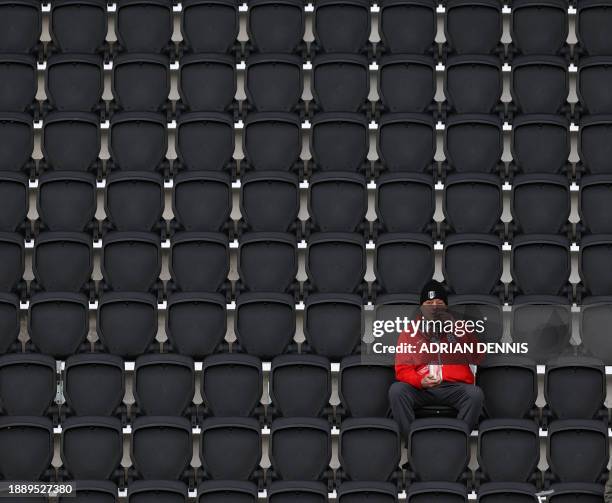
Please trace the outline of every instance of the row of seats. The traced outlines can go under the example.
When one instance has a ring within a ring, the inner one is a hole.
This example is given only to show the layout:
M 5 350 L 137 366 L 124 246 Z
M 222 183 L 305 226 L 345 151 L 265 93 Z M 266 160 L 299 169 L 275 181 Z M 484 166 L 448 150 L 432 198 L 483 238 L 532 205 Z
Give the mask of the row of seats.
M 142 355 L 136 358 L 131 389 L 134 399 L 129 416 L 184 416 L 198 422 L 211 417 L 252 417 L 268 424 L 277 418 L 320 417 L 340 425 L 348 418 L 386 417 L 390 411 L 387 392 L 394 380 L 393 366 L 356 355 L 342 358 L 338 378 L 339 403 L 334 407 L 330 404 L 332 393 L 332 377 L 329 359 L 320 356 L 304 354 L 281 355 L 272 359 L 269 377 L 269 401 L 265 409 L 262 400 L 264 381 L 261 359 L 251 355 L 236 353 L 211 355 L 204 359 L 200 378 L 196 378 L 193 360 L 189 357 L 168 353 Z M 2 414 L 12 416 L 49 416 L 57 423 L 73 416 L 117 416 L 125 426 L 128 417 L 124 400 L 126 386 L 123 359 L 109 354 L 87 353 L 68 357 L 61 375 L 62 397 L 56 396 L 60 377 L 56 373 L 56 362 L 51 356 L 28 353 L 0 356 L 0 401 Z M 584 357 L 560 357 L 547 362 L 544 384 L 545 407 L 541 410 L 535 405 L 538 393 L 536 363 L 525 357 L 490 357 L 478 368 L 477 384 L 484 392 L 485 404 L 483 417 L 491 420 L 514 419 L 530 419 L 545 427 L 556 420 L 599 420 L 607 424 L 605 368 L 600 360 Z M 202 397 L 202 405 L 195 407 L 196 380 Z

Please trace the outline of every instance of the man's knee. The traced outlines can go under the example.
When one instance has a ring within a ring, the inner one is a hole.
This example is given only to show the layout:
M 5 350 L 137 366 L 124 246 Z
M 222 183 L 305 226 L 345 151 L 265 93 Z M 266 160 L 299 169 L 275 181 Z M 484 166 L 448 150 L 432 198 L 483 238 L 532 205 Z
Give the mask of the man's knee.
M 464 390 L 465 399 L 470 402 L 473 406 L 481 408 L 484 403 L 484 394 L 481 388 L 475 385 L 465 385 Z
M 406 400 L 412 401 L 413 399 L 414 392 L 416 392 L 416 388 L 415 388 L 409 384 L 401 382 L 394 382 L 390 387 L 388 393 L 389 400 L 391 404 L 398 403 L 399 401 Z

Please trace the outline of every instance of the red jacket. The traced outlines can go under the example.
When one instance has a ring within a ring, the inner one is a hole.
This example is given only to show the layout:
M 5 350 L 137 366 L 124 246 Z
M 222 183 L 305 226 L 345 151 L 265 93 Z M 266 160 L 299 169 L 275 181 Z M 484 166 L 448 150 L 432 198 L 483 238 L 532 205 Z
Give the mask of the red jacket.
M 397 352 L 395 359 L 395 374 L 398 381 L 407 383 L 418 389 L 422 389 L 421 381 L 429 372 L 428 363 L 438 363 L 437 356 L 430 354 L 409 354 Z M 442 373 L 443 382 L 462 382 L 470 384 L 474 384 L 474 375 L 470 367 L 469 363 L 474 363 L 475 355 L 468 355 L 459 359 L 465 358 L 467 364 L 446 364 L 442 361 L 443 368 Z M 416 346 L 428 340 L 419 329 L 412 338 L 412 329 L 410 328 L 401 334 L 398 339 L 398 348 L 402 343 L 411 344 Z M 461 338 L 456 340 L 464 343 L 469 342 L 474 343 L 478 342 L 473 333 L 468 333 Z M 446 338 L 442 337 L 441 342 L 446 342 Z M 477 356 L 476 360 L 480 360 Z

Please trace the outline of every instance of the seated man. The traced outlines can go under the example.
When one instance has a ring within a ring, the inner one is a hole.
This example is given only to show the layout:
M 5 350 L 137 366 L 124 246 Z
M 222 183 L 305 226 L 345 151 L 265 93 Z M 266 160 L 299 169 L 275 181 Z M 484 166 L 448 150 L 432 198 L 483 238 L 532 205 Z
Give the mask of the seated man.
M 407 440 L 411 422 L 415 419 L 415 409 L 425 405 L 448 405 L 458 410 L 457 418 L 465 421 L 472 430 L 476 426 L 483 406 L 483 394 L 481 389 L 475 385 L 474 375 L 469 364 L 474 362 L 475 358 L 468 355 L 461 355 L 419 354 L 407 354 L 397 352 L 395 362 L 395 373 L 397 382 L 393 383 L 389 390 L 389 397 L 392 415 L 399 425 L 403 435 Z M 447 309 L 447 295 L 441 283 L 432 280 L 423 289 L 420 299 L 421 306 L 420 310 L 421 314 L 417 320 L 453 320 Z M 398 347 L 403 344 L 410 344 L 417 348 L 421 343 L 433 342 L 476 342 L 472 332 L 462 337 L 444 332 L 434 333 L 420 329 L 416 331 L 409 329 L 401 334 L 398 340 Z M 452 364 L 444 363 L 453 360 Z M 453 363 L 458 359 L 461 363 Z

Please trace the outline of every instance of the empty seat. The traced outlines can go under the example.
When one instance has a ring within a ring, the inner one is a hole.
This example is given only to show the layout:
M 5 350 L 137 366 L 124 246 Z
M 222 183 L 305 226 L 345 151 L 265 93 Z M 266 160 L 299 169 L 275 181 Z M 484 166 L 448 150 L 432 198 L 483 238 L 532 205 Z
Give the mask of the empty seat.
M 303 4 L 300 0 L 284 0 L 280 2 L 273 2 L 269 0 L 250 0 L 248 4 L 249 8 L 248 12 L 247 27 L 251 48 L 254 52 L 269 53 L 299 53 L 305 45 L 303 39 L 305 28 L 305 16 Z
M 60 359 L 77 352 L 85 345 L 89 350 L 89 345 L 86 340 L 89 326 L 88 300 L 85 295 L 67 292 L 59 293 L 51 293 L 45 292 L 32 295 L 29 305 L 28 328 L 31 343 L 40 351 Z
M 219 354 L 207 356 L 203 361 L 201 391 L 206 415 L 218 417 L 247 417 L 254 416 L 260 406 L 260 401 L 263 389 L 263 373 L 261 360 L 251 355 L 233 353 L 231 354 Z
M 170 273 L 172 280 L 172 287 L 182 291 L 215 292 L 220 291 L 226 286 L 230 263 L 228 239 L 226 235 L 218 233 L 186 233 L 181 232 L 174 235 L 171 240 L 171 255 L 169 265 Z
M 448 58 L 445 67 L 444 93 L 446 97 L 449 111 L 461 114 L 486 114 L 493 113 L 500 102 L 502 91 L 502 74 L 500 60 L 494 56 L 476 55 L 461 55 Z
M 154 54 L 127 53 L 115 57 L 113 61 L 112 86 L 115 108 L 127 111 L 145 111 L 154 112 L 164 110 L 167 102 L 170 89 L 169 62 L 166 56 Z
M 110 479 L 118 474 L 114 472 L 119 469 L 123 453 L 123 442 L 121 421 L 117 418 L 103 417 L 72 417 L 62 422 L 61 450 L 61 457 L 64 471 L 72 478 L 83 480 L 103 480 Z M 93 451 L 96 455 L 92 456 Z
M 238 270 L 240 278 L 240 287 L 252 292 L 277 292 L 281 293 L 294 291 L 296 284 L 296 276 L 298 268 L 297 243 L 294 236 L 288 233 L 244 233 L 239 240 L 238 261 Z
M 568 282 L 570 273 L 570 257 L 568 240 L 564 236 L 535 234 L 536 235 L 523 235 L 515 238 L 512 245 L 511 268 L 512 277 L 518 291 L 527 295 L 533 294 L 540 295 L 561 295 L 564 291 Z
M 580 217 L 580 221 L 577 225 L 578 230 L 583 233 L 612 234 L 612 221 L 610 217 L 612 209 L 610 206 L 610 191 L 612 187 L 612 178 L 608 175 L 588 175 L 581 179 L 579 197 L 578 210 Z
M 590 1 L 582 2 L 577 7 L 576 32 L 580 50 L 590 56 L 609 55 L 612 44 L 611 34 L 607 28 L 612 20 L 612 14 L 609 9 L 609 2 Z
M 293 232 L 298 226 L 298 215 L 300 203 L 299 196 L 299 183 L 297 175 L 291 173 L 262 171 L 245 173 L 241 177 L 240 204 L 240 211 L 243 218 L 242 222 L 245 229 L 249 231 L 260 232 L 264 231 L 273 232 Z
M 27 215 L 29 207 L 28 186 L 28 180 L 26 174 L 15 172 L 0 172 L 0 231 L 5 232 L 14 232 L 23 231 L 29 228 L 29 223 L 27 220 Z
M 190 231 L 217 232 L 226 230 L 230 225 L 230 214 L 232 209 L 231 184 L 230 178 L 226 173 L 206 172 L 184 172 L 175 176 L 173 181 L 172 204 L 174 219 L 172 224 L 177 230 Z M 241 187 L 245 186 L 243 178 Z
M 106 293 L 100 297 L 97 313 L 97 322 L 96 327 L 99 340 L 104 348 L 110 353 L 127 358 L 133 358 L 146 352 L 154 341 L 158 328 L 156 299 L 153 295 L 133 292 L 135 293 Z
M 396 113 L 400 112 L 415 113 L 423 113 L 437 109 L 434 99 L 436 88 L 435 63 L 433 58 L 416 55 L 389 55 L 382 58 L 379 63 L 378 84 L 378 92 L 382 111 Z
M 0 357 L 0 405 L 2 414 L 20 416 L 18 415 L 39 416 L 46 415 L 55 400 L 55 395 L 57 391 L 56 366 L 55 360 L 51 356 L 35 354 L 8 354 Z
M 23 237 L 19 234 L 13 233 L 0 232 L 0 265 L 0 291 L 5 292 L 10 292 L 17 291 L 22 283 L 22 278 L 25 266 L 25 250 Z
M 544 392 L 546 400 L 548 416 L 558 419 L 598 419 L 608 415 L 604 403 L 606 396 L 606 387 L 605 368 L 602 361 L 594 358 L 582 357 L 560 357 L 552 361 L 547 362 L 546 368 Z
M 244 121 L 243 142 L 244 162 L 241 162 L 241 169 L 248 170 L 252 169 L 263 171 L 282 171 L 287 172 L 296 170 L 300 162 L 300 155 L 302 148 L 302 136 L 299 115 L 287 113 L 277 113 L 266 112 L 262 113 L 249 113 Z
M 311 229 L 316 232 L 360 232 L 368 227 L 365 218 L 368 207 L 366 181 L 363 175 L 353 173 L 335 172 L 315 173 L 309 180 L 308 202 L 308 212 L 311 217 L 310 221 Z
M 188 488 L 184 483 L 175 481 L 132 481 L 128 487 L 128 497 L 127 501 L 130 503 L 183 503 L 187 501 L 188 493 Z
M 327 420 L 316 418 L 281 418 L 273 421 L 270 429 L 269 450 L 269 455 L 271 463 L 272 477 L 286 481 L 314 481 L 323 480 L 328 473 L 332 450 L 330 425 Z M 300 455 L 296 456 L 299 451 Z
M 501 501 L 510 501 L 516 503 L 538 503 L 539 499 L 536 494 L 536 487 L 532 484 L 512 482 L 490 482 L 482 485 L 478 490 L 478 503 L 493 503 Z
M 37 287 L 47 291 L 79 292 L 87 287 L 93 270 L 93 244 L 90 236 L 82 233 L 62 232 L 46 232 L 38 235 L 35 243 L 32 266 Z
M 376 254 L 374 260 L 374 270 L 376 277 L 376 286 L 377 292 L 387 294 L 410 293 L 415 294 L 421 291 L 426 282 L 430 280 L 434 272 L 434 264 L 433 241 L 429 235 L 421 234 L 405 234 L 385 233 L 379 237 L 376 243 Z
M 63 391 L 67 406 L 70 412 L 80 416 L 111 416 L 116 412 L 122 403 L 125 391 L 124 364 L 123 360 L 116 356 L 106 354 L 87 353 L 71 356 L 66 360 L 63 376 L 64 387 Z
M 257 419 L 240 417 L 230 418 L 209 418 L 203 421 L 201 428 L 202 432 L 200 438 L 200 457 L 204 477 L 219 480 L 250 480 L 258 469 L 262 454 L 261 440 L 261 428 Z
M 261 112 L 291 112 L 296 110 L 300 104 L 303 89 L 302 74 L 302 59 L 296 55 L 284 54 L 254 54 L 247 58 L 245 80 L 245 91 L 251 110 Z
M 45 89 L 49 107 L 59 111 L 97 112 L 103 108 L 102 95 L 104 87 L 103 78 L 103 62 L 101 56 L 89 54 L 57 54 L 48 58 L 45 79 Z
M 36 60 L 31 56 L 16 54 L 0 54 L 0 110 L 14 112 L 30 112 L 34 110 L 38 84 L 36 75 L 37 71 L 36 64 Z M 47 61 L 47 66 L 51 63 Z
M 19 298 L 13 294 L 0 292 L 0 352 L 5 353 L 18 347 L 21 348 L 21 343 L 17 339 L 19 335 L 21 322 L 20 317 Z
M 586 295 L 592 295 L 599 296 L 612 295 L 612 278 L 606 265 L 612 256 L 612 235 L 590 235 L 583 238 L 580 245 L 579 266 L 579 272 L 581 280 L 581 287 Z
M 315 291 L 322 293 L 356 293 L 362 285 L 366 268 L 365 245 L 362 235 L 351 233 L 318 233 L 311 235 L 308 244 L 306 263 L 306 270 L 309 281 L 309 286 Z
M 503 133 L 501 120 L 493 115 L 487 115 L 465 114 L 452 116 L 447 119 L 444 137 L 444 151 L 447 165 L 450 170 L 459 173 L 467 173 L 465 172 L 496 174 L 502 170 L 501 161 L 503 150 Z
M 378 178 L 375 205 L 377 218 L 376 227 L 380 232 L 409 233 L 422 233 L 431 231 L 434 224 L 433 217 L 435 210 L 435 198 L 433 181 L 430 176 L 418 173 L 385 173 Z
M 482 319 L 485 323 L 484 332 L 474 334 L 478 341 L 488 343 L 492 342 L 496 343 L 500 342 L 504 334 L 504 320 L 502 303 L 499 295 L 485 295 L 473 294 L 457 295 L 451 294 L 448 301 L 451 311 L 456 319 L 472 320 L 475 322 Z
M 186 356 L 170 354 L 141 355 L 135 360 L 133 390 L 137 412 L 144 415 L 161 416 L 180 416 L 186 414 L 192 405 L 195 389 L 195 373 L 193 360 Z
M 601 503 L 603 496 L 603 486 L 600 484 L 576 483 L 569 483 L 565 484 L 554 484 L 550 487 L 553 493 L 546 498 L 551 503 L 574 503 L 578 502 L 593 503 Z
M 344 420 L 340 428 L 338 454 L 342 469 L 343 476 L 348 480 L 357 481 L 370 481 L 381 482 L 390 481 L 397 472 L 401 454 L 399 429 L 395 420 L 379 418 L 352 418 Z
M 119 47 L 123 50 L 131 52 L 158 53 L 168 49 L 170 45 L 174 25 L 173 20 L 173 4 L 171 0 L 120 0 L 117 5 L 116 14 L 116 34 Z
M 42 19 L 41 4 L 36 0 L 25 0 L 17 2 L 5 2 L 0 8 L 0 44 L 0 52 L 5 53 L 27 53 L 34 52 L 38 45 L 42 29 Z
M 442 501 L 446 503 L 463 503 L 468 501 L 467 492 L 465 486 L 459 483 L 431 482 L 418 482 L 411 484 L 407 492 L 407 503 L 424 503 L 433 500 Z
M 436 149 L 436 138 L 435 123 L 432 116 L 421 114 L 384 114 L 379 121 L 377 141 L 377 151 L 382 170 L 392 172 L 398 171 L 420 173 L 432 172 L 436 168 L 434 160 Z
M 349 417 L 361 418 L 372 417 L 386 417 L 389 411 L 388 391 L 395 378 L 394 369 L 390 366 L 374 362 L 364 362 L 358 354 L 341 359 L 338 389 L 343 414 Z
M 609 338 L 606 332 L 600 328 L 610 321 L 612 314 L 612 297 L 586 297 L 582 302 L 579 325 L 581 342 L 587 355 L 593 356 L 603 361 L 608 366 L 612 360 L 612 353 L 609 347 Z
M 331 394 L 331 370 L 329 360 L 321 356 L 300 354 L 301 355 L 285 355 L 277 356 L 272 360 L 270 374 L 270 395 L 271 403 L 269 408 L 275 416 L 292 417 L 313 417 L 322 416 L 326 413 L 330 413 L 329 401 Z
M 570 154 L 570 146 L 569 123 L 564 117 L 549 115 L 525 115 L 517 117 L 514 121 L 511 142 L 511 148 L 513 159 L 513 165 L 519 172 L 526 173 L 565 174 L 568 169 L 568 158 Z
M 353 113 L 316 113 L 312 119 L 310 138 L 310 151 L 314 170 L 331 171 L 365 172 L 368 164 L 369 136 L 368 123 L 366 117 L 361 114 Z
M 176 352 L 199 359 L 215 351 L 224 339 L 227 327 L 226 312 L 226 299 L 224 295 L 212 293 L 173 293 L 168 296 L 166 322 L 165 331 L 172 349 Z M 202 326 L 206 326 L 206 330 L 202 332 Z
M 582 113 L 589 114 L 608 114 L 612 113 L 612 99 L 607 89 L 612 83 L 610 76 L 612 65 L 612 57 L 599 56 L 597 57 L 591 57 L 582 59 L 578 67 L 577 84 L 577 92 L 580 103 L 582 107 Z
M 60 496 L 57 500 L 61 503 L 69 502 L 75 496 L 79 502 L 110 503 L 116 503 L 118 490 L 117 486 L 114 482 L 98 480 L 96 481 L 76 481 L 73 494 L 65 496 Z
M 284 353 L 293 340 L 295 334 L 296 326 L 294 299 L 292 295 L 276 293 L 242 293 L 237 297 L 234 328 L 238 342 L 240 348 L 248 353 L 264 359 L 270 359 L 275 356 Z
M 188 468 L 192 458 L 192 431 L 190 422 L 186 418 L 157 416 L 135 418 L 132 423 L 132 430 L 130 454 L 134 470 L 142 478 L 148 480 L 180 480 Z
M 114 170 L 131 171 L 145 171 L 152 172 L 161 171 L 165 160 L 167 148 L 167 130 L 164 116 L 156 113 L 137 112 L 115 113 L 110 122 L 109 145 L 109 152 L 111 156 L 110 168 Z
M 520 113 L 529 114 L 560 114 L 566 106 L 569 89 L 569 80 L 567 62 L 562 57 L 540 55 L 542 56 L 520 56 L 513 60 L 510 82 L 510 87 L 513 104 Z
M 178 158 L 175 162 L 175 168 L 188 171 L 220 171 L 229 170 L 232 163 L 235 145 L 234 127 L 232 118 L 228 114 L 199 112 L 195 113 L 181 114 L 177 121 L 177 127 L 175 148 Z
M 347 355 L 354 353 L 358 348 L 364 333 L 364 317 L 361 297 L 357 295 L 321 293 L 307 295 L 305 306 L 304 334 L 309 349 L 318 354 L 336 361 Z
M 139 232 L 111 232 L 104 236 L 102 246 L 102 256 L 101 267 L 105 285 L 109 288 L 116 291 L 132 291 L 132 292 L 153 290 L 157 283 L 161 268 L 161 246 L 159 236 L 151 233 Z
M 238 2 L 231 0 L 185 0 L 183 4 L 183 14 L 181 18 L 181 32 L 185 46 L 191 53 L 229 53 L 235 45 L 239 30 L 238 7 Z
M 7 416 L 0 418 L 0 441 L 3 447 L 0 457 L 0 478 L 4 480 L 23 480 L 32 481 L 41 479 L 45 473 L 51 466 L 51 461 L 53 457 L 53 426 L 51 421 L 47 418 L 28 416 Z
M 181 58 L 180 62 L 179 85 L 179 92 L 182 106 L 190 111 L 205 111 L 222 112 L 230 110 L 236 93 L 237 83 L 237 76 L 234 57 L 223 54 L 190 54 Z
M 511 22 L 511 35 L 514 49 L 521 54 L 530 55 L 537 55 L 546 54 L 553 55 L 560 54 L 565 46 L 569 30 L 568 9 L 567 3 L 563 0 L 544 1 L 540 0 L 520 0 L 513 4 Z
M 459 233 L 480 233 L 485 234 L 497 232 L 502 228 L 501 219 L 503 207 L 501 180 L 498 176 L 484 173 L 469 174 L 465 173 L 450 174 L 445 182 L 443 197 L 443 208 L 447 229 Z
M 316 51 L 331 53 L 357 53 L 366 51 L 370 33 L 370 19 L 369 4 L 363 0 L 319 0 L 315 3 L 313 29 L 315 40 L 314 44 Z
M 209 502 L 222 503 L 256 503 L 258 500 L 258 494 L 257 487 L 254 483 L 242 481 L 216 481 L 212 480 L 203 482 L 199 485 L 197 490 L 198 496 L 197 503 L 205 503 Z
M 528 418 L 535 410 L 535 402 L 538 394 L 537 381 L 537 374 L 535 362 L 523 356 L 517 355 L 508 356 L 504 355 L 490 355 L 480 364 L 476 377 L 476 383 L 482 389 L 485 398 L 484 405 L 484 411 L 486 416 L 493 419 L 519 419 Z
M 314 503 L 324 503 L 328 501 L 327 496 L 328 496 L 327 489 L 324 483 L 320 482 L 296 481 L 278 481 L 272 483 L 267 491 L 268 495 L 268 501 L 271 503 L 288 503 L 294 501 L 308 501 Z M 244 503 L 250 503 L 250 501 Z
M 23 113 L 0 113 L 0 171 L 25 172 L 29 170 L 32 162 L 31 157 L 34 145 L 34 138 L 33 121 L 30 115 Z
M 481 2 L 475 2 L 471 0 L 453 0 L 448 3 L 445 17 L 444 32 L 450 53 L 465 54 L 491 54 L 498 51 L 501 41 L 503 28 L 502 23 L 502 6 L 499 2 L 492 0 Z
M 580 162 L 577 167 L 588 174 L 608 174 L 612 173 L 608 161 L 610 155 L 612 155 L 612 115 L 597 115 L 595 116 L 584 116 L 581 118 L 578 136 L 578 153 L 580 157 Z
M 314 58 L 312 62 L 311 88 L 313 97 L 315 102 L 316 110 L 328 112 L 361 112 L 366 110 L 370 84 L 368 60 L 365 56 L 353 54 L 324 54 Z
M 535 482 L 540 453 L 538 426 L 535 421 L 527 419 L 489 419 L 480 423 L 478 441 L 478 461 L 480 472 L 485 480 L 495 482 Z
M 564 483 L 568 482 L 601 483 L 605 480 L 604 475 L 609 456 L 609 445 L 607 437 L 607 426 L 604 422 L 595 420 L 580 420 L 568 419 L 554 421 L 549 425 L 547 441 L 547 460 L 549 468 L 549 475 L 556 481 Z M 580 459 L 580 463 L 575 462 Z
M 105 46 L 108 27 L 106 4 L 103 0 L 60 0 L 53 3 L 51 10 L 50 29 L 53 48 L 58 51 L 65 53 L 87 53 L 91 54 L 103 51 Z
M 435 2 L 415 0 L 386 0 L 380 4 L 379 24 L 378 29 L 384 50 L 391 53 L 409 53 L 422 54 L 433 51 L 437 27 Z

